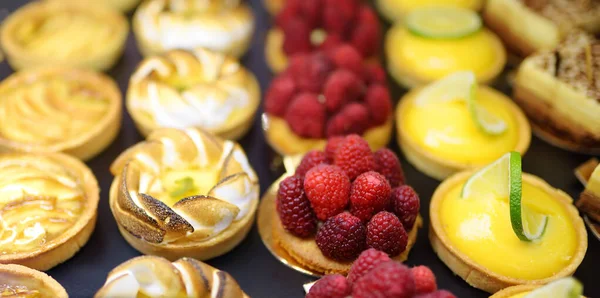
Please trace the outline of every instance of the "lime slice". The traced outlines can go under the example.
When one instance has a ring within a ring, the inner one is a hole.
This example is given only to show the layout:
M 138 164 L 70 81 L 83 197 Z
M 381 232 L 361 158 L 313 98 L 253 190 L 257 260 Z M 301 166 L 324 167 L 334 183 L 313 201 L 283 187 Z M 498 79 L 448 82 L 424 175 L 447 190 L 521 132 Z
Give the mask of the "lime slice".
M 482 26 L 482 21 L 479 15 L 475 12 L 469 9 L 447 6 L 449 7 L 430 7 L 413 10 L 406 18 L 406 25 L 409 31 L 416 35 L 428 38 L 439 39 L 452 39 L 464 37 L 478 31 Z
M 583 292 L 583 287 L 581 283 L 572 277 L 566 277 L 550 283 L 535 290 L 523 297 L 526 298 L 545 298 L 549 297 L 558 298 L 578 298 L 582 296 Z
M 540 238 L 544 233 L 548 223 L 548 216 L 538 213 L 523 206 L 521 201 L 522 195 L 522 181 L 521 158 L 519 152 L 509 152 L 491 164 L 478 171 L 469 178 L 463 187 L 461 194 L 461 198 L 476 197 L 485 197 L 491 193 L 496 197 L 507 197 L 509 200 L 509 204 L 511 225 L 517 237 L 523 241 L 532 241 Z

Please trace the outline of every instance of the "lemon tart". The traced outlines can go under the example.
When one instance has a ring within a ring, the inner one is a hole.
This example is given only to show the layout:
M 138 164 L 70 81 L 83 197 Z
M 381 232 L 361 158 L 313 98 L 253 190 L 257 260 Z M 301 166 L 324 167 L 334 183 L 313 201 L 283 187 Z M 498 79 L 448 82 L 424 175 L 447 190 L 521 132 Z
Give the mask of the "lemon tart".
M 535 54 L 525 59 L 519 68 L 516 76 L 514 90 L 514 98 L 528 116 L 536 133 L 543 139 L 555 145 L 568 150 L 590 153 L 600 153 L 600 94 L 600 41 L 592 36 L 581 32 L 575 32 L 568 35 L 560 45 L 552 51 L 546 51 Z
M 179 50 L 169 51 L 162 55 L 145 59 L 138 67 L 131 78 L 127 95 L 126 106 L 141 133 L 146 136 L 155 129 L 163 127 L 174 128 L 199 127 L 226 139 L 237 139 L 244 135 L 252 125 L 254 116 L 260 102 L 260 88 L 255 76 L 234 59 L 226 55 L 199 48 L 190 52 Z
M 517 286 L 513 286 L 509 287 L 497 292 L 488 298 L 526 298 L 528 294 L 537 289 L 540 288 L 540 285 L 519 285 Z M 568 296 L 571 297 L 585 297 L 577 295 L 575 296 Z M 539 297 L 544 297 L 543 295 Z
M 487 25 L 497 33 L 511 51 L 520 56 L 525 57 L 539 50 L 550 50 L 557 46 L 566 33 L 576 28 L 587 30 L 593 33 L 600 32 L 600 5 L 597 1 L 579 0 L 554 0 L 542 1 L 520 0 L 488 0 L 483 15 Z
M 389 21 L 397 21 L 402 20 L 402 18 L 412 10 L 424 7 L 439 6 L 453 6 L 465 8 L 478 11 L 484 6 L 484 0 L 376 0 L 375 3 L 378 9 L 379 13 Z
M 118 133 L 121 123 L 121 94 L 115 82 L 105 75 L 90 71 L 62 68 L 43 68 L 17 72 L 0 83 L 0 149 L 4 151 L 49 152 L 64 152 L 84 160 L 90 159 L 99 153 L 112 142 Z
M 99 192 L 97 181 L 91 171 L 80 161 L 67 155 L 59 153 L 36 154 L 16 153 L 0 154 L 0 193 L 2 200 L 0 207 L 1 228 L 0 233 L 0 263 L 8 263 L 19 264 L 39 270 L 47 270 L 72 257 L 88 240 L 95 226 Z
M 204 263 L 191 258 L 182 258 L 172 262 L 160 257 L 152 256 L 141 256 L 129 260 L 114 268 L 108 275 L 106 282 L 100 290 L 96 293 L 95 298 L 110 298 L 114 297 L 127 298 L 146 297 L 150 298 L 169 297 L 191 298 L 196 297 L 243 298 L 249 297 L 242 290 L 236 281 L 227 273 L 212 267 Z
M 506 62 L 506 53 L 501 41 L 494 33 L 482 27 L 481 20 L 476 12 L 467 9 L 454 7 L 430 7 L 417 9 L 408 14 L 405 21 L 396 23 L 386 34 L 385 51 L 388 62 L 388 69 L 394 79 L 400 84 L 408 88 L 426 84 L 439 79 L 451 73 L 467 70 L 474 72 L 479 83 L 488 83 L 495 79 L 502 71 Z
M 0 265 L 0 297 L 28 297 L 51 298 L 68 298 L 68 295 L 66 291 L 56 280 L 44 273 L 21 265 L 10 264 L 8 265 Z
M 143 3 L 138 7 L 133 17 L 133 29 L 141 53 L 145 56 L 159 54 L 172 49 L 184 49 L 189 50 L 201 47 L 238 57 L 243 55 L 248 49 L 254 29 L 254 16 L 249 6 L 239 0 L 228 1 L 180 0 L 151 0 Z
M 99 0 L 101 1 L 93 0 L 52 0 L 59 2 L 73 2 L 91 4 L 102 4 L 114 9 L 124 12 L 128 12 L 134 9 L 142 0 Z
M 16 70 L 44 66 L 52 66 L 86 68 L 101 71 L 111 68 L 122 54 L 129 28 L 126 18 L 118 12 L 108 8 L 72 1 L 67 2 L 53 1 L 35 1 L 22 7 L 9 16 L 4 22 L 0 32 L 0 40 L 10 65 Z
M 110 190 L 110 207 L 123 237 L 135 248 L 143 253 L 162 256 L 172 260 L 185 256 L 206 260 L 226 253 L 240 243 L 250 230 L 258 202 L 259 189 L 258 178 L 250 165 L 242 148 L 236 143 L 220 139 L 206 132 L 196 129 L 181 130 L 165 128 L 152 132 L 147 140 L 132 147 L 120 155 L 109 168 L 115 177 Z
M 482 166 L 498 158 L 507 152 L 515 150 L 523 154 L 527 151 L 531 138 L 531 130 L 527 119 L 518 106 L 502 93 L 484 85 L 477 87 L 473 73 L 460 72 L 422 88 L 413 89 L 402 98 L 396 110 L 397 140 L 408 161 L 421 171 L 434 178 L 441 180 L 459 171 Z M 473 104 L 478 109 L 484 109 L 497 118 L 499 122 L 504 124 L 504 129 L 500 131 L 487 131 L 482 128 L 482 120 L 475 117 L 472 111 Z M 464 87 L 466 94 L 456 93 L 453 88 L 460 88 L 462 76 L 472 85 Z M 448 84 L 453 87 L 443 87 Z M 471 90 L 476 90 L 471 96 Z

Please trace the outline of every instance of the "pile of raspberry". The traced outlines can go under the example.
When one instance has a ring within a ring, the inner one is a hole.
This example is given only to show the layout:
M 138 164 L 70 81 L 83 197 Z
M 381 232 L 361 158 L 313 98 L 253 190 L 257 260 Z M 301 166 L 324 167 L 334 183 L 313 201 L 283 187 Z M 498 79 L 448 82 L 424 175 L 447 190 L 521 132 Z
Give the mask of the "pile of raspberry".
M 357 298 L 370 298 L 374 297 L 387 298 L 457 298 L 453 294 L 445 290 L 438 290 L 435 275 L 427 266 L 420 266 L 409 268 L 402 264 L 391 260 L 386 253 L 374 249 L 370 249 L 363 252 L 353 264 L 347 277 L 337 274 L 325 276 L 315 283 L 307 294 L 305 298 L 344 298 L 348 297 Z
M 384 71 L 380 65 L 365 63 L 359 53 L 350 45 L 339 45 L 329 51 L 318 51 L 308 54 L 299 54 L 293 56 L 287 69 L 273 80 L 265 96 L 265 109 L 267 113 L 284 119 L 295 134 L 305 138 L 320 139 L 351 134 L 363 134 L 367 129 L 384 124 L 391 117 L 392 105 Z
M 370 7 L 358 0 L 287 0 L 284 9 L 276 16 L 275 23 L 284 33 L 283 51 L 289 56 L 301 53 L 309 53 L 317 49 L 325 50 L 342 43 L 347 43 L 356 48 L 362 57 L 371 57 L 379 54 L 381 38 L 381 27 L 377 15 Z
M 337 137 L 329 139 L 324 151 L 312 151 L 306 154 L 297 168 L 294 176 L 290 176 L 280 183 L 277 195 L 276 208 L 283 227 L 295 236 L 306 238 L 314 235 L 316 243 L 324 255 L 331 259 L 342 262 L 354 260 L 365 249 L 372 248 L 382 251 L 393 257 L 405 251 L 408 243 L 408 233 L 413 227 L 419 212 L 420 202 L 418 195 L 410 186 L 404 184 L 404 176 L 399 159 L 391 150 L 384 148 L 373 153 L 366 141 L 356 134 L 345 137 Z

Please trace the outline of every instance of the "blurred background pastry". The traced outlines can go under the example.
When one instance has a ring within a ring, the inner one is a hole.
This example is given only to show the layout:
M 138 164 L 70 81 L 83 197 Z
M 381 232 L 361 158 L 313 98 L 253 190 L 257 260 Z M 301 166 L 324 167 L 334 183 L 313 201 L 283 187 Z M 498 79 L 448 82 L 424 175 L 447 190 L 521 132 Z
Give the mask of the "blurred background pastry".
M 24 266 L 18 265 L 11 264 L 7 265 L 0 265 L 0 277 L 2 277 L 2 281 L 0 284 L 0 295 L 3 297 L 28 297 L 51 298 L 68 298 L 68 295 L 64 288 L 55 280 L 51 277 L 44 273 Z
M 101 4 L 106 5 L 111 8 L 124 12 L 128 12 L 134 9 L 142 0 L 48 0 L 46 1 L 69 2 L 73 2 L 89 4 Z
M 482 8 L 485 1 L 483 0 L 376 0 L 375 3 L 379 13 L 389 21 L 393 22 L 401 20 L 409 13 L 413 10 L 425 7 L 440 6 L 454 6 L 478 11 Z

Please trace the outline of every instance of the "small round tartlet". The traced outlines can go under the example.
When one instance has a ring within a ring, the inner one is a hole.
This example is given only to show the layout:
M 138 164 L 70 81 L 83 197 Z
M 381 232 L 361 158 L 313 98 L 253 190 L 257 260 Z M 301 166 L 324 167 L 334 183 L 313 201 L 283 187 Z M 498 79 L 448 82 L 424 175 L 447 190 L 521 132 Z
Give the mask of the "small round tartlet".
M 412 10 L 424 7 L 437 6 L 444 5 L 461 7 L 478 11 L 484 6 L 484 0 L 376 0 L 375 3 L 380 14 L 389 21 L 397 21 L 402 20 L 402 18 Z
M 258 203 L 259 190 L 258 177 L 250 165 L 243 150 L 237 143 L 220 139 L 206 132 L 193 128 L 182 130 L 165 128 L 152 132 L 146 141 L 139 143 L 122 153 L 112 164 L 110 170 L 115 177 L 110 190 L 110 207 L 123 237 L 135 248 L 144 254 L 157 255 L 173 260 L 186 256 L 204 260 L 225 254 L 239 244 L 250 230 Z
M 529 293 L 534 290 L 540 287 L 540 285 L 518 285 L 516 286 L 511 286 L 501 290 L 495 293 L 488 298 L 522 298 Z
M 270 15 L 274 16 L 278 14 L 283 8 L 284 7 L 287 0 L 264 0 L 262 1 L 263 5 Z
M 7 151 L 38 152 L 63 152 L 84 160 L 94 157 L 109 145 L 117 135 L 121 125 L 122 109 L 121 94 L 115 82 L 103 74 L 90 71 L 65 68 L 41 68 L 18 72 L 10 76 L 0 83 L 0 143 L 0 149 Z
M 452 176 L 446 180 L 436 189 L 431 200 L 430 211 L 431 226 L 429 236 L 433 249 L 442 261 L 455 273 L 472 286 L 491 293 L 516 285 L 541 285 L 560 278 L 572 275 L 583 260 L 587 247 L 587 234 L 584 224 L 570 198 L 566 193 L 552 187 L 536 176 L 523 174 L 522 203 L 529 208 L 549 215 L 548 224 L 542 238 L 528 242 L 520 240 L 513 231 L 510 220 L 508 198 L 495 198 L 491 195 L 477 198 L 461 198 L 460 194 L 465 182 L 473 175 L 474 171 L 465 171 Z
M 0 40 L 10 65 L 17 70 L 42 66 L 74 67 L 103 71 L 111 68 L 122 54 L 129 29 L 128 22 L 122 14 L 109 8 L 78 1 L 63 2 L 59 1 L 34 1 L 22 7 L 8 17 L 0 30 Z
M 170 297 L 190 298 L 199 297 L 240 298 L 248 298 L 235 280 L 229 274 L 194 259 L 185 257 L 172 262 L 166 259 L 155 256 L 140 256 L 122 263 L 111 271 L 108 275 L 106 282 L 100 290 L 95 294 L 94 298 L 111 298 L 115 297 L 128 298 L 145 297 L 149 298 Z
M 79 160 L 61 153 L 34 154 L 20 153 L 4 153 L 0 157 L 0 195 L 2 199 L 0 205 L 0 223 L 2 227 L 0 231 L 0 264 L 18 264 L 39 270 L 48 270 L 70 258 L 86 243 L 95 227 L 99 197 L 99 189 L 98 184 L 91 170 Z
M 141 53 L 145 56 L 157 55 L 172 49 L 183 49 L 190 50 L 201 47 L 238 57 L 242 56 L 248 49 L 254 29 L 254 16 L 249 6 L 239 0 L 225 1 L 215 1 L 195 0 L 185 1 L 152 0 L 143 2 L 137 9 L 132 20 L 134 33 Z
M 102 4 L 114 9 L 118 10 L 122 12 L 128 12 L 134 9 L 142 0 L 99 0 L 101 1 L 95 0 L 48 0 L 46 1 L 66 2 L 70 2 L 85 3 L 86 5 L 95 4 Z
M 161 55 L 148 58 L 143 61 L 131 77 L 126 102 L 127 108 L 140 132 L 145 136 L 159 128 L 177 128 L 198 127 L 226 139 L 240 139 L 252 126 L 254 115 L 260 103 L 260 88 L 255 76 L 233 58 L 220 53 L 199 48 L 192 51 L 172 50 Z
M 66 291 L 58 282 L 48 275 L 44 273 L 24 266 L 12 264 L 0 265 L 0 297 L 28 297 L 51 298 L 68 298 L 68 295 Z

